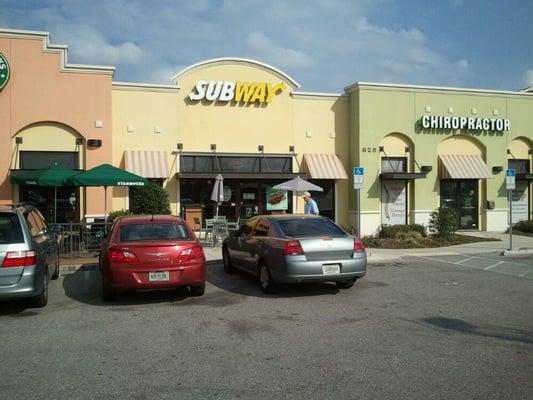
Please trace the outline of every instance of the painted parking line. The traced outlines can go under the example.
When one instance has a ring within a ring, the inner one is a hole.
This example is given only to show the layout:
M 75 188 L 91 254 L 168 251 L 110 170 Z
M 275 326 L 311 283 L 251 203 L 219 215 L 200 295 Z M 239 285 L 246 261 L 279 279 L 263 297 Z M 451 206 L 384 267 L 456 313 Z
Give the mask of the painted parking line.
M 483 269 L 485 270 L 489 270 L 503 263 L 504 263 L 504 261 L 500 261 L 495 264 L 489 266 Z
M 465 255 L 455 255 L 453 256 L 414 256 L 418 258 L 427 260 L 440 262 L 451 265 L 490 272 L 491 272 L 533 280 L 533 269 L 530 262 L 526 264 L 522 262 L 505 260 L 500 260 L 499 262 L 497 258 Z M 458 256 L 463 258 L 458 260 Z

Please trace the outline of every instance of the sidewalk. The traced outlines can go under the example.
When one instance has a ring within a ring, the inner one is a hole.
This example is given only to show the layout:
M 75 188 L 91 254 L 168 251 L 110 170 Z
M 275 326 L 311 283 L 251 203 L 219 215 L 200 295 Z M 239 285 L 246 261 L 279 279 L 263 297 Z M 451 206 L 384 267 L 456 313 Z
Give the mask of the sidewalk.
M 533 237 L 513 235 L 513 252 L 508 252 L 509 243 L 508 234 L 504 234 L 492 232 L 478 232 L 462 233 L 466 235 L 487 238 L 496 238 L 502 241 L 481 242 L 435 248 L 409 249 L 389 249 L 367 248 L 368 264 L 380 264 L 398 261 L 403 257 L 410 256 L 421 256 L 419 255 L 432 256 L 466 254 L 471 255 L 489 253 L 505 253 L 509 256 L 525 256 L 533 260 Z M 61 258 L 61 274 L 75 271 L 84 265 L 93 264 L 98 264 L 98 257 L 89 257 L 85 258 Z M 204 246 L 204 252 L 208 262 L 222 262 L 222 254 L 220 246 Z

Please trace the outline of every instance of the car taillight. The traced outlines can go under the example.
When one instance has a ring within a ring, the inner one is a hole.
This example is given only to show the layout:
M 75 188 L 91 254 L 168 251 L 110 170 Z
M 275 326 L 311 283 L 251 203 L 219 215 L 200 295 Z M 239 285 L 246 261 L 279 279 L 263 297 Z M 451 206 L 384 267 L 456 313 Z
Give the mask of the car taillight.
M 353 251 L 354 255 L 356 253 L 364 252 L 365 250 L 365 248 L 363 242 L 359 239 L 354 238 Z
M 0 267 L 18 267 L 31 266 L 37 264 L 37 256 L 35 251 L 14 251 L 12 252 L 7 252 L 2 263 Z
M 181 251 L 180 256 L 179 254 L 178 261 L 181 263 L 197 262 L 203 260 L 205 257 L 202 246 L 199 245 L 195 245 L 195 246 L 187 248 Z
M 110 249 L 109 254 L 109 258 L 110 262 L 118 262 L 131 264 L 135 264 L 139 261 L 136 255 L 128 251 L 121 250 L 117 249 Z
M 302 247 L 300 242 L 297 240 L 290 240 L 286 242 L 285 243 L 283 250 L 283 254 L 286 255 L 300 255 L 304 254 L 304 251 Z

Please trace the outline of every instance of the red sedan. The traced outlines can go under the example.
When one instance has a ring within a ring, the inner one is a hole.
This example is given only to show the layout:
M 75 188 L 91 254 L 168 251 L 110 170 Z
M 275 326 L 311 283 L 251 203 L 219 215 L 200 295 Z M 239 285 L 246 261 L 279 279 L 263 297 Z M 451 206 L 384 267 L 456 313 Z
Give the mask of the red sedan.
M 110 301 L 120 292 L 128 290 L 173 288 L 187 286 L 191 295 L 200 296 L 204 294 L 205 288 L 205 267 L 206 261 L 203 249 L 197 238 L 181 218 L 168 215 L 156 215 L 152 216 L 131 216 L 118 218 L 113 225 L 107 241 L 103 244 L 99 259 L 99 266 L 103 279 L 103 301 Z

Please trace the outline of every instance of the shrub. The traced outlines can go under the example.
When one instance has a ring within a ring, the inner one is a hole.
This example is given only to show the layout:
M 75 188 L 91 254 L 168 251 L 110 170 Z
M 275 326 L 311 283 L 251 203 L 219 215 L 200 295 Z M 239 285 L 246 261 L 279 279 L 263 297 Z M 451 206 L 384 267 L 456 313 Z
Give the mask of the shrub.
M 398 239 L 403 237 L 411 235 L 413 233 L 417 233 L 419 237 L 426 237 L 426 229 L 423 225 L 417 224 L 408 224 L 406 225 L 383 225 L 380 230 L 379 235 L 380 238 Z
M 521 221 L 513 225 L 513 230 L 516 230 L 525 233 L 533 233 L 533 220 L 528 220 L 530 221 L 524 220 L 526 221 Z
M 456 232 L 458 225 L 458 220 L 457 213 L 454 209 L 446 208 L 441 207 L 431 212 L 429 222 L 429 228 L 430 232 L 442 237 L 448 237 Z
M 164 189 L 159 185 L 151 182 L 146 186 L 136 187 L 132 196 L 132 203 L 131 212 L 134 214 L 143 214 L 147 215 L 152 214 L 169 214 L 171 213 L 168 195 Z
M 118 211 L 113 211 L 109 213 L 109 220 L 113 221 L 115 219 L 122 216 L 130 215 L 133 213 L 127 210 L 116 210 Z

